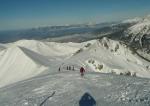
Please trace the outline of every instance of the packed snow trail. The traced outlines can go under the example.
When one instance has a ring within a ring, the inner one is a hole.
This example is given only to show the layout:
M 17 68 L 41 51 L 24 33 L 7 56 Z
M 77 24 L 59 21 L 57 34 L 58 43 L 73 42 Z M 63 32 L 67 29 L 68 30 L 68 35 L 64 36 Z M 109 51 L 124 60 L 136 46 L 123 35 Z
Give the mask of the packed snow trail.
M 80 106 L 79 103 L 84 98 L 91 97 L 96 102 L 96 106 L 149 106 L 150 104 L 150 81 L 149 79 L 145 79 L 133 77 L 124 76 L 120 76 L 109 74 L 102 74 L 94 72 L 86 72 L 84 77 L 81 77 L 79 72 L 75 71 L 67 71 L 65 72 L 58 72 L 54 74 L 50 74 L 45 76 L 37 77 L 24 81 L 19 82 L 0 89 L 0 106 L 39 106 L 47 97 L 51 95 L 53 91 L 56 91 L 56 94 L 52 97 L 46 100 L 47 101 L 43 104 L 46 106 Z M 91 101 L 86 101 L 89 102 Z

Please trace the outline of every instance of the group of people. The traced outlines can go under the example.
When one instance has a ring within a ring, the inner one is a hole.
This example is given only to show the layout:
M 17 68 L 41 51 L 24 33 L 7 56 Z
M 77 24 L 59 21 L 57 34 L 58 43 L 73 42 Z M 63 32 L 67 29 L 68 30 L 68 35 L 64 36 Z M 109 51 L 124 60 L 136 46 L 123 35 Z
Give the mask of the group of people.
M 75 71 L 74 66 L 67 66 L 67 70 L 70 70 Z
M 85 71 L 84 67 L 80 67 L 80 74 L 83 78 Z M 75 70 L 74 66 L 67 66 L 67 70 L 70 70 L 75 71 Z M 58 70 L 60 73 L 61 68 L 60 66 Z

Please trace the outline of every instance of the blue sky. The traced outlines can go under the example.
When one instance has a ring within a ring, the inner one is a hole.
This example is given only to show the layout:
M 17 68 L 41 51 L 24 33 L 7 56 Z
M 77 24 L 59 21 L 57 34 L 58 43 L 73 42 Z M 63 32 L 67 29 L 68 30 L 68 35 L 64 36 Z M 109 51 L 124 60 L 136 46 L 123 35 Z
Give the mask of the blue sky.
M 74 24 L 87 23 L 91 22 L 93 23 L 106 22 L 122 20 L 124 19 L 131 18 L 138 16 L 142 16 L 150 14 L 150 0 L 0 0 L 0 30 L 20 29 L 36 27 L 40 26 L 55 25 Z

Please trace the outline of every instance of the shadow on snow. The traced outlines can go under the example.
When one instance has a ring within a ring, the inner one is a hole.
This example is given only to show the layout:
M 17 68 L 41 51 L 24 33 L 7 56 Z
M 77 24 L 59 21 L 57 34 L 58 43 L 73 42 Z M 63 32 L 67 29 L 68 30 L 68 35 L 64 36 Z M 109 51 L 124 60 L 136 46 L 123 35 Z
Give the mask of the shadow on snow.
M 81 98 L 79 102 L 79 106 L 96 106 L 96 102 L 94 98 L 88 93 L 86 92 Z

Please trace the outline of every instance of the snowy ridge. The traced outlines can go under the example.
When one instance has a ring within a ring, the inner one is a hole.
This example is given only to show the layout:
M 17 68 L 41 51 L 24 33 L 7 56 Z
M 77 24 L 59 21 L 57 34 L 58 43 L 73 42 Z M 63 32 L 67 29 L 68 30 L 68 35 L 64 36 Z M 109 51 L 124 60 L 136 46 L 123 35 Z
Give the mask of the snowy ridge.
M 144 20 L 144 21 L 137 24 L 129 28 L 129 34 L 135 34 L 133 35 L 142 34 L 140 35 L 146 34 L 150 34 L 150 20 Z
M 1 50 L 0 55 L 0 68 L 1 66 L 0 75 L 0 87 L 26 79 L 39 75 L 41 73 L 46 72 L 46 70 L 51 69 L 49 72 L 54 72 L 53 70 L 57 70 L 55 69 L 59 67 L 58 65 L 61 64 L 61 60 L 63 60 L 69 56 L 70 56 L 82 46 L 82 45 L 75 43 L 61 43 L 49 42 L 45 42 L 33 40 L 23 40 L 12 43 L 6 44 L 3 46 L 2 47 L 6 46 L 6 48 Z
M 135 17 L 137 18 L 129 19 L 122 21 L 122 23 L 137 23 L 143 20 L 141 19 L 143 18 Z
M 45 42 L 34 40 L 22 40 L 15 42 L 12 44 L 10 45 L 20 46 L 26 48 L 27 48 L 40 54 L 46 56 L 59 56 L 68 55 L 73 53 L 78 50 L 79 45 L 80 46 L 79 44 L 70 42 L 71 43 L 63 43 L 49 42 Z
M 132 51 L 123 44 L 117 41 L 115 41 L 105 38 L 103 38 L 103 39 L 99 41 L 97 39 L 94 44 L 90 46 L 86 49 L 83 49 L 68 61 L 74 61 L 79 64 L 79 60 L 82 61 L 82 65 L 83 63 L 85 67 L 89 67 L 88 68 L 87 70 L 99 72 L 106 73 L 118 73 L 116 74 L 131 72 L 131 74 L 137 73 L 137 76 L 143 77 L 147 77 L 150 78 L 150 71 L 145 67 L 150 65 L 147 61 L 143 60 L 139 57 L 136 55 L 132 53 Z
M 150 103 L 150 97 L 149 93 L 150 83 L 149 79 L 145 79 L 150 77 L 150 63 L 142 59 L 132 52 L 124 43 L 117 41 L 112 40 L 104 37 L 103 39 L 93 40 L 87 42 L 79 43 L 65 43 L 47 42 L 31 40 L 23 40 L 9 44 L 3 46 L 8 47 L 0 51 L 0 105 L 5 106 L 40 106 L 41 104 L 47 106 L 82 106 L 92 102 L 94 106 L 95 103 L 98 106 L 148 106 Z M 79 70 L 82 65 L 86 71 L 83 77 L 80 76 Z M 66 66 L 74 66 L 75 71 L 67 70 Z M 128 72 L 133 76 L 115 75 L 116 74 L 124 74 Z M 132 77 L 136 74 L 137 77 Z M 103 73 L 110 73 L 108 74 L 101 74 Z M 137 78 L 142 76 L 144 78 Z M 60 71 L 57 69 L 60 68 Z M 93 99 L 86 99 L 89 98 Z
M 79 43 L 67 42 L 69 43 L 62 43 L 50 42 L 34 40 L 21 40 L 16 42 L 5 44 L 0 44 L 0 106 L 150 106 L 150 61 L 148 60 L 150 49 L 146 52 L 145 52 L 149 45 L 150 31 L 150 16 L 143 18 L 137 18 L 129 20 L 124 21 L 125 25 L 124 30 L 116 34 L 117 38 L 118 35 L 123 36 L 122 39 L 112 40 L 114 36 L 110 39 L 105 37 L 85 42 Z M 85 68 L 85 72 L 82 77 L 80 71 L 81 66 Z M 58 29 L 54 27 L 54 31 L 55 30 L 63 29 L 63 27 Z M 130 47 L 135 47 L 135 50 Z M 67 25 L 66 28 L 70 28 Z M 139 53 L 141 52 L 142 56 Z M 141 46 L 138 44 L 139 42 Z
M 0 51 L 5 50 L 3 49 L 7 49 L 6 48 L 4 44 L 0 44 Z
M 76 69 L 78 70 L 80 66 L 85 66 L 86 70 L 91 72 L 91 71 L 103 73 L 114 73 L 118 74 L 130 72 L 132 74 L 130 75 L 136 74 L 136 76 L 150 78 L 150 70 L 149 72 L 150 65 L 148 62 L 142 59 L 136 55 L 132 53 L 132 51 L 124 44 L 120 42 L 108 39 L 109 38 L 104 38 L 100 40 L 93 40 L 81 43 L 71 43 L 73 42 L 65 43 L 47 42 L 32 40 L 23 40 L 15 42 L 10 44 L 10 43 L 5 45 L 7 48 L 1 51 L 0 54 L 0 68 L 1 66 L 0 75 L 0 87 L 26 79 L 45 73 L 52 73 L 58 71 L 59 66 L 60 67 L 64 67 L 60 70 L 66 70 L 67 65 L 73 65 L 77 66 Z
M 140 21 L 138 21 L 138 23 L 134 25 L 127 29 L 129 30 L 126 31 L 126 35 L 129 36 L 133 36 L 133 39 L 135 39 L 135 38 L 139 40 L 140 39 L 141 39 L 143 35 L 147 34 L 148 36 L 150 33 L 150 16 L 148 16 L 144 18 Z
M 150 45 L 149 47 L 150 43 L 150 16 L 146 16 L 148 17 L 145 17 L 141 20 L 143 21 L 140 21 L 134 25 L 133 25 L 126 30 L 125 30 L 123 35 L 126 35 L 123 37 L 127 40 L 125 42 L 133 48 L 138 54 L 144 58 L 146 58 L 149 62 L 150 58 L 150 54 L 149 56 L 150 50 Z
M 21 47 L 11 47 L 1 52 L 1 56 L 2 56 L 0 60 L 0 68 L 1 66 L 0 75 L 0 87 L 12 83 L 25 79 L 30 78 L 39 74 L 43 71 L 47 69 L 47 66 L 48 62 L 46 63 L 47 60 L 37 54 L 32 52 L 32 51 L 25 49 Z

